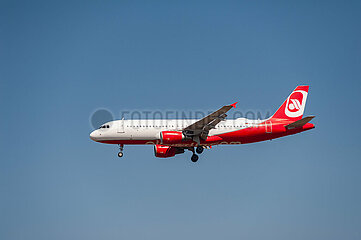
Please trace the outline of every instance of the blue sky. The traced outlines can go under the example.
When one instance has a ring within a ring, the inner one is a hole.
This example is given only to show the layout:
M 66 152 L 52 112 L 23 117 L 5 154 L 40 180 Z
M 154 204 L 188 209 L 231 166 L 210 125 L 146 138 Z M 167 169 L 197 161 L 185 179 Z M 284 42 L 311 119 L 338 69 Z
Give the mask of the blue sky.
M 360 117 L 361 3 L 357 1 L 191 1 L 187 2 L 77 1 L 2 1 L 0 9 L 0 102 L 1 106 L 0 163 L 0 238 L 8 240 L 23 239 L 236 239 L 361 239 L 361 173 Z M 305 115 L 315 115 L 316 130 L 268 142 L 247 145 L 216 147 L 202 154 L 197 164 L 190 163 L 190 152 L 170 159 L 156 159 L 151 146 L 126 146 L 124 159 L 117 159 L 117 146 L 97 144 L 88 138 L 92 128 L 89 122 L 90 115 L 98 108 L 105 108 L 115 113 L 125 110 L 186 110 L 213 109 L 237 101 L 240 111 L 274 111 L 298 84 L 310 84 L 310 90 Z

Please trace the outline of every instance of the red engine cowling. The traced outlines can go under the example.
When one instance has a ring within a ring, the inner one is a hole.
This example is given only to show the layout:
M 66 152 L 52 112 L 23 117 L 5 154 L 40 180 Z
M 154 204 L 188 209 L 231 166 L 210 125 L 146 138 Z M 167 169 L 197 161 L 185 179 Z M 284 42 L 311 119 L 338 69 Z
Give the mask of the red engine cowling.
M 183 136 L 182 132 L 174 131 L 164 131 L 160 133 L 160 137 L 162 145 L 163 144 L 176 144 L 181 143 L 184 139 L 184 134 Z
M 162 158 L 166 158 L 175 156 L 176 152 L 176 148 L 174 147 L 167 146 L 161 145 L 155 145 L 154 148 L 154 152 L 156 157 Z

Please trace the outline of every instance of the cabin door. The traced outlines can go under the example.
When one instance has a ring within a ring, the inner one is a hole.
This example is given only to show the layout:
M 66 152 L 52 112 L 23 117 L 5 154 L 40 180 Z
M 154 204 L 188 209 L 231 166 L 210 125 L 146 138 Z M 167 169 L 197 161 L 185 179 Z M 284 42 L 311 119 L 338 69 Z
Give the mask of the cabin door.
M 265 123 L 265 132 L 268 133 L 272 133 L 272 122 L 269 120 L 268 119 Z
M 117 132 L 120 133 L 124 133 L 124 118 L 121 118 L 123 119 L 119 121 L 118 124 Z

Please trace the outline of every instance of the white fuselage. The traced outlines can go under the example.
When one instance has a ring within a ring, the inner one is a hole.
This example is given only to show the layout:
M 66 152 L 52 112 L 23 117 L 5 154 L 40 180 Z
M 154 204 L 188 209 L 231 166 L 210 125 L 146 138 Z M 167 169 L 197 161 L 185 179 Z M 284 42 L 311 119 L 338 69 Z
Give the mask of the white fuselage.
M 146 120 L 142 119 L 143 120 L 118 120 L 109 122 L 102 125 L 102 127 L 92 132 L 90 136 L 93 140 L 99 141 L 104 140 L 156 140 L 160 138 L 160 133 L 163 131 L 182 131 L 184 128 L 197 121 L 196 119 L 187 119 L 165 120 L 156 120 L 150 119 Z M 210 130 L 208 136 L 216 135 L 243 129 L 259 125 L 263 120 L 251 120 L 244 118 L 237 118 L 239 119 L 225 120 L 219 123 L 215 128 Z

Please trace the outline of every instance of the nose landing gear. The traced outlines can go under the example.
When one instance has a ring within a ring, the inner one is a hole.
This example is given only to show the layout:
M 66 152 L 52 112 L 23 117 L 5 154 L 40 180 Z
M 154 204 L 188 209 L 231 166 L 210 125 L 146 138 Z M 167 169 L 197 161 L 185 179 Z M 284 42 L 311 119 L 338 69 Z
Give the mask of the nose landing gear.
M 123 144 L 119 144 L 119 150 L 118 157 L 123 157 L 124 153 L 123 155 L 123 149 L 124 145 Z

